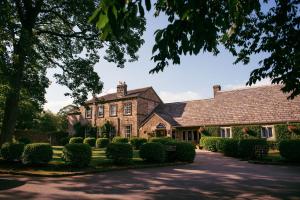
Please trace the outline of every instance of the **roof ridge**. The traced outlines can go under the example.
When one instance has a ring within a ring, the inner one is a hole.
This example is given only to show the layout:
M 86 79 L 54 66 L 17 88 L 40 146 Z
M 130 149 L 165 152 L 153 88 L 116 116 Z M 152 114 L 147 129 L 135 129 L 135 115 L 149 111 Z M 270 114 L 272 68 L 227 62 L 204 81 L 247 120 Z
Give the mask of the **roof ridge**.
M 269 85 L 252 86 L 247 86 L 240 88 L 233 89 L 229 90 L 223 90 L 217 92 L 219 93 L 232 92 L 236 91 L 247 90 L 252 89 L 263 88 L 270 87 L 283 86 L 283 84 L 271 84 Z
M 137 88 L 128 90 L 127 92 L 133 91 L 136 90 L 140 90 L 147 89 L 147 90 L 153 87 L 149 86 L 147 87 Z M 98 96 L 97 98 L 103 97 L 107 95 L 117 94 L 116 93 L 118 92 L 115 92 L 111 93 L 106 93 L 108 94 Z

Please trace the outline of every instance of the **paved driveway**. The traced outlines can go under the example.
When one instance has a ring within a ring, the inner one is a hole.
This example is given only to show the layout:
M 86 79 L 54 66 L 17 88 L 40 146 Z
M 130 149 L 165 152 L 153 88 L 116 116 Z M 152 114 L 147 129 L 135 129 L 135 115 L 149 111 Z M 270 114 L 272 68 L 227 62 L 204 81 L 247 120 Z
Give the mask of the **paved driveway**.
M 69 177 L 59 178 L 44 178 L 36 177 L 32 178 L 19 176 L 0 175 L 0 185 L 5 178 L 12 181 L 14 188 L 0 191 L 0 199 L 11 199 L 15 200 L 28 199 L 131 199 L 233 199 L 300 199 L 300 167 L 277 166 L 250 164 L 244 161 L 239 161 L 232 158 L 228 158 L 216 153 L 202 151 L 197 153 L 197 157 L 194 163 L 189 165 L 147 169 L 129 170 L 114 172 L 108 172 L 99 174 Z M 6 188 L 10 188 L 9 184 Z

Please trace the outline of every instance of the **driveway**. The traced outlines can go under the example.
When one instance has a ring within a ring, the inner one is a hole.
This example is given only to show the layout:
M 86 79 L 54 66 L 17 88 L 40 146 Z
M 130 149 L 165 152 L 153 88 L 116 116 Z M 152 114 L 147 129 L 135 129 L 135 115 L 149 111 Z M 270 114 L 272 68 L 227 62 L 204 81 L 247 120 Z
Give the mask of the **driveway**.
M 7 175 L 0 175 L 0 184 L 4 181 L 10 180 L 6 190 L 0 191 L 0 199 L 12 200 L 31 199 L 121 199 L 184 199 L 300 199 L 300 167 L 284 166 L 276 166 L 252 164 L 232 158 L 224 157 L 221 154 L 203 151 L 198 151 L 195 162 L 188 165 L 147 169 L 129 170 L 71 177 L 55 178 L 28 177 Z

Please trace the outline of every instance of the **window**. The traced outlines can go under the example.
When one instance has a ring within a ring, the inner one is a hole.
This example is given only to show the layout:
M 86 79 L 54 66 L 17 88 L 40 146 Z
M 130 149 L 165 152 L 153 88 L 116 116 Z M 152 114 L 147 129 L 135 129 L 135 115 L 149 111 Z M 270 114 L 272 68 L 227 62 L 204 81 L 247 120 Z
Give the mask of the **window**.
M 124 106 L 124 115 L 131 115 L 132 113 L 132 103 L 125 103 Z
M 131 125 L 126 125 L 125 128 L 125 136 L 126 138 L 130 138 L 131 137 L 132 127 Z
M 172 139 L 176 139 L 176 131 L 174 130 L 172 130 Z
M 220 137 L 227 138 L 231 138 L 232 137 L 231 134 L 232 136 L 231 131 L 231 127 L 221 127 L 220 131 L 221 131 L 220 135 L 222 136 Z
M 186 140 L 186 133 L 187 132 L 183 131 L 183 140 Z
M 188 141 L 191 141 L 192 139 L 192 131 L 188 131 Z
M 271 126 L 263 126 L 261 129 L 261 137 L 264 138 L 272 138 L 274 136 L 273 132 L 273 128 L 275 127 Z
M 98 117 L 104 117 L 104 105 L 99 105 L 98 110 Z
M 110 116 L 117 116 L 117 105 L 115 104 L 111 104 L 110 107 Z
M 194 141 L 198 141 L 198 132 L 197 131 L 193 131 L 193 137 Z
M 92 111 L 91 107 L 87 107 L 85 111 L 85 118 L 92 118 Z

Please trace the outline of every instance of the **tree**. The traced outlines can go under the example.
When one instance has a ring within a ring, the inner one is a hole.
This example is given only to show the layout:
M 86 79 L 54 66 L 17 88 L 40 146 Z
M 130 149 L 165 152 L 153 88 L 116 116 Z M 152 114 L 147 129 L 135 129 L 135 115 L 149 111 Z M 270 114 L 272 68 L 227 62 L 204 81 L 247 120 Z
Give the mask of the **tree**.
M 66 94 L 74 98 L 74 103 L 81 103 L 85 101 L 89 92 L 96 94 L 100 92 L 103 85 L 98 75 L 94 71 L 94 64 L 98 62 L 100 58 L 98 51 L 106 45 L 98 38 L 100 33 L 97 29 L 87 22 L 88 17 L 92 14 L 99 2 L 95 0 L 18 0 L 13 1 L 7 0 L 0 0 L 0 81 L 5 83 L 9 87 L 5 95 L 5 103 L 2 124 L 0 139 L 0 144 L 6 141 L 11 141 L 13 132 L 17 121 L 21 90 L 25 90 L 30 98 L 34 97 L 44 102 L 45 89 L 50 84 L 46 74 L 48 68 L 60 68 L 54 76 L 59 84 L 63 85 L 69 88 L 70 92 Z M 130 47 L 124 49 L 121 40 L 120 45 L 107 48 L 105 59 L 124 62 L 128 60 L 123 58 L 119 61 L 123 52 L 129 55 L 129 62 L 137 59 L 136 51 Z M 137 50 L 141 44 L 143 40 L 134 40 Z M 144 19 L 138 17 L 135 22 L 142 24 Z M 136 37 L 144 31 L 141 27 Z M 133 39 L 131 34 L 127 34 L 127 39 Z
M 235 63 L 242 62 L 245 64 L 249 63 L 251 54 L 266 53 L 258 63 L 259 68 L 253 70 L 247 83 L 249 85 L 254 84 L 261 79 L 269 77 L 273 83 L 283 83 L 282 91 L 290 93 L 288 98 L 292 99 L 300 93 L 300 33 L 299 0 L 282 0 L 272 1 L 266 0 L 262 1 L 256 0 L 251 1 L 239 0 L 216 1 L 182 0 L 158 0 L 154 2 L 155 8 L 155 16 L 166 15 L 169 23 L 166 27 L 155 32 L 155 43 L 152 50 L 153 55 L 152 59 L 157 65 L 149 72 L 152 73 L 162 71 L 168 66 L 170 61 L 174 64 L 180 64 L 180 55 L 192 54 L 196 55 L 203 51 L 212 53 L 217 56 L 221 45 L 225 46 L 236 58 Z M 97 28 L 102 31 L 102 40 L 109 41 L 113 38 L 127 42 L 128 46 L 133 42 L 125 38 L 119 33 L 134 27 L 124 16 L 133 15 L 144 17 L 144 7 L 149 11 L 152 5 L 150 0 L 130 0 L 126 1 L 112 0 L 104 0 L 99 4 L 98 8 L 91 17 L 90 22 L 97 24 Z

